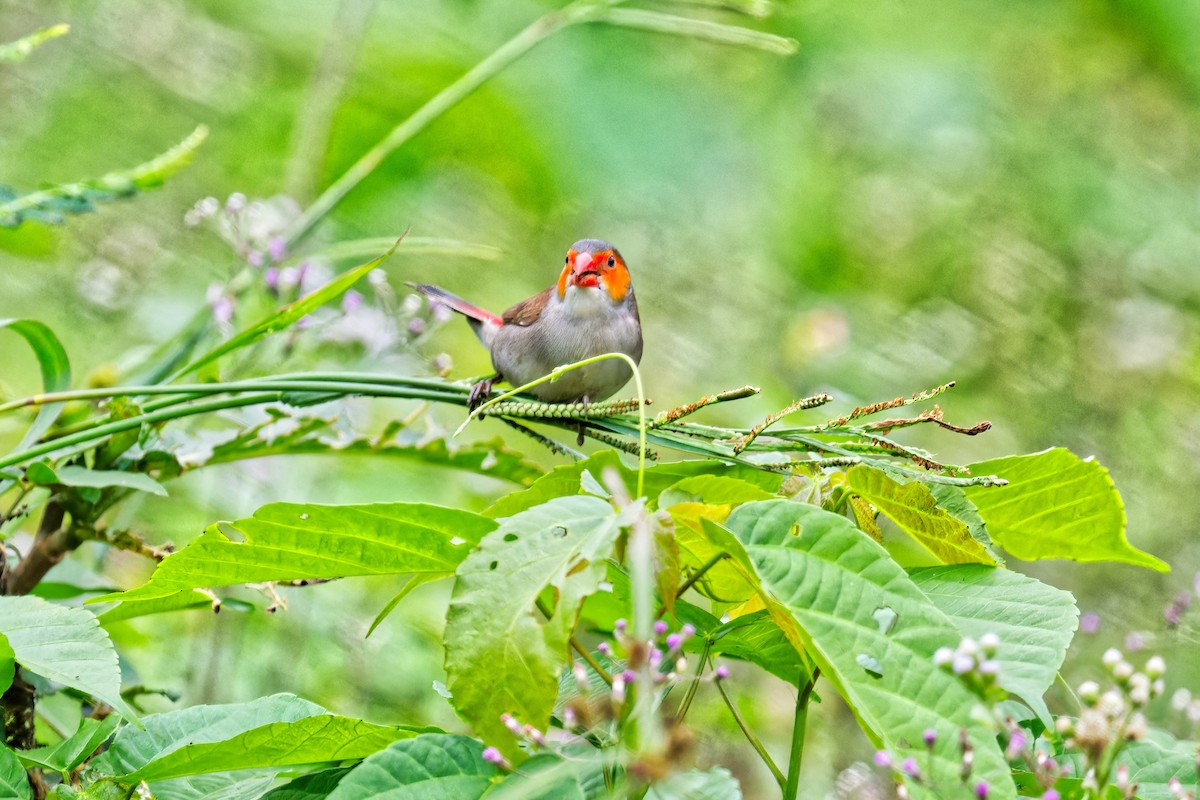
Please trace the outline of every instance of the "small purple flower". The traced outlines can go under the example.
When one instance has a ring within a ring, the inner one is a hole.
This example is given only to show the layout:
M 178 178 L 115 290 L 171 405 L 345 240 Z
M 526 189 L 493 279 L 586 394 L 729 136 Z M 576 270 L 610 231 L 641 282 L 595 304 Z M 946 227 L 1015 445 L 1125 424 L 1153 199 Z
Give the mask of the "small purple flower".
M 1005 751 L 1006 757 L 1010 760 L 1016 759 L 1024 750 L 1028 740 L 1023 731 L 1019 730 L 1014 730 L 1011 735 Z
M 268 291 L 273 294 L 277 294 L 279 289 L 280 275 L 280 270 L 273 266 L 266 269 L 263 274 L 264 282 Z
M 484 760 L 497 765 L 502 765 L 505 761 L 504 757 L 496 747 L 486 747 L 482 753 L 482 757 Z
M 682 626 L 681 631 L 682 634 L 685 639 L 694 636 L 696 632 L 695 626 L 690 623 L 687 623 Z
M 648 661 L 652 667 L 656 667 L 662 662 L 664 654 L 659 648 L 652 648 L 649 654 Z
M 286 241 L 280 236 L 276 236 L 271 238 L 268 244 L 268 254 L 271 260 L 275 262 L 281 262 L 286 256 Z
M 730 672 L 728 668 L 724 664 L 717 667 L 715 674 L 718 680 L 724 680 L 729 678 Z
M 1167 624 L 1172 627 L 1178 626 L 1182 619 L 1190 604 L 1191 596 L 1189 592 L 1184 591 L 1179 593 L 1164 611 L 1164 617 Z
M 353 312 L 361 306 L 364 300 L 363 295 L 355 290 L 351 289 L 346 292 L 342 300 L 342 308 L 343 312 L 348 314 Z
M 420 336 L 425 330 L 425 321 L 419 317 L 414 317 L 410 319 L 407 328 L 411 336 Z
M 1127 634 L 1124 641 L 1124 647 L 1127 652 L 1137 652 L 1141 650 L 1145 647 L 1145 637 L 1139 632 L 1134 631 Z
M 609 643 L 605 641 L 601 641 L 597 646 L 597 651 L 603 655 L 607 656 L 611 656 L 612 651 Z
M 1087 612 L 1081 616 L 1079 623 L 1079 631 L 1085 634 L 1094 634 L 1098 632 L 1101 624 L 1101 619 L 1098 613 L 1092 612 Z
M 668 629 L 668 623 L 664 620 L 659 620 L 654 623 L 654 631 L 657 636 L 661 636 L 666 633 Z
M 681 634 L 673 633 L 667 636 L 666 643 L 668 650 L 676 650 L 682 643 L 682 638 Z
M 1061 796 L 1059 792 L 1052 788 L 1046 791 L 1042 796 L 1041 800 L 1061 800 Z
M 920 779 L 921 774 L 915 758 L 909 757 L 902 762 L 900 769 L 906 774 L 915 779 Z
M 893 762 L 891 754 L 885 750 L 880 750 L 875 753 L 874 758 L 874 762 L 878 767 L 887 769 L 892 767 Z
M 257 250 L 249 250 L 245 255 L 246 260 L 251 266 L 260 267 L 263 265 L 264 261 L 262 252 Z
M 614 630 L 618 632 L 623 632 L 627 626 L 627 622 L 624 618 L 620 618 L 615 621 L 614 626 Z
M 979 800 L 987 800 L 989 794 L 990 788 L 986 781 L 980 781 L 976 786 L 975 792 L 976 796 Z
M 614 704 L 620 704 L 624 702 L 626 698 L 626 682 L 623 675 L 618 675 L 613 678 L 611 693 L 611 699 Z
M 632 670 L 627 669 L 621 673 L 621 676 L 627 684 L 634 682 L 636 678 L 636 673 Z
M 937 740 L 937 730 L 930 728 L 924 731 L 922 737 L 926 747 L 933 748 Z

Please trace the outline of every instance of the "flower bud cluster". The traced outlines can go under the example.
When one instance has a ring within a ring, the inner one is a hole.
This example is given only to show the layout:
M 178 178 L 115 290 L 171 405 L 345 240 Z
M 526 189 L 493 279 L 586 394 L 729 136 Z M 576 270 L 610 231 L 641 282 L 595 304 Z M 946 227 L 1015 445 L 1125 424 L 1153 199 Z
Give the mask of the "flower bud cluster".
M 935 665 L 962 678 L 969 685 L 984 694 L 995 692 L 1000 671 L 1000 663 L 995 657 L 1000 643 L 999 639 L 994 633 L 985 633 L 978 642 L 969 637 L 964 637 L 956 648 L 942 647 L 936 651 L 933 658 Z

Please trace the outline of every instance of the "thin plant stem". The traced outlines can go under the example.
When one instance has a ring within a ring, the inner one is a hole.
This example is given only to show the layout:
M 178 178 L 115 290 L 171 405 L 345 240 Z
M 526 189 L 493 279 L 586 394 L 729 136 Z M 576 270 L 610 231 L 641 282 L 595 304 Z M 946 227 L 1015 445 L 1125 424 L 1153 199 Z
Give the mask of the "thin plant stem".
M 612 685 L 612 678 L 575 636 L 571 636 L 569 641 L 571 646 L 598 675 L 610 686 Z M 536 598 L 535 605 L 547 620 L 553 619 L 553 611 L 547 607 L 542 598 Z
M 767 751 L 761 741 L 748 725 L 735 702 L 726 689 L 722 680 L 716 680 L 716 686 L 730 711 L 736 723 L 752 747 L 758 754 L 773 775 L 781 790 L 785 790 L 787 780 Z
M 707 664 L 713 641 L 706 638 L 703 650 L 698 661 L 693 679 L 687 690 L 684 698 L 674 715 L 676 720 L 680 721 L 684 719 L 697 692 L 701 682 L 700 678 Z
M 728 553 L 721 552 L 711 558 L 699 568 L 682 584 L 678 588 L 675 593 L 676 598 L 680 597 L 689 589 L 712 568 L 723 559 L 728 557 Z M 656 612 L 656 616 L 660 616 L 667 611 L 667 606 L 663 603 Z
M 292 246 L 302 239 L 353 189 L 376 169 L 394 151 L 538 44 L 566 27 L 597 18 L 606 10 L 611 2 L 577 2 L 560 10 L 550 12 L 536 20 L 458 79 L 429 100 L 368 151 L 326 190 L 293 222 L 284 235 L 285 242 Z
M 812 675 L 803 687 L 797 699 L 792 735 L 786 787 L 784 789 L 784 800 L 794 800 L 798 799 L 800 769 L 802 761 L 808 711 L 812 694 L 820 673 L 819 669 L 814 669 Z

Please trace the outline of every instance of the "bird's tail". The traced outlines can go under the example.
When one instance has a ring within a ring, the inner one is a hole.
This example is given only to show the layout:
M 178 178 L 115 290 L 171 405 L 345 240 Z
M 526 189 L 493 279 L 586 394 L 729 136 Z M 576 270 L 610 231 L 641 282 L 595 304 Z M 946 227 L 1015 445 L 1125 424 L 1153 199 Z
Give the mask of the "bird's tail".
M 503 323 L 501 317 L 472 304 L 457 296 L 439 287 L 426 284 L 410 284 L 411 287 L 427 297 L 431 302 L 443 305 L 465 316 L 474 331 L 484 345 L 490 348 L 496 332 Z

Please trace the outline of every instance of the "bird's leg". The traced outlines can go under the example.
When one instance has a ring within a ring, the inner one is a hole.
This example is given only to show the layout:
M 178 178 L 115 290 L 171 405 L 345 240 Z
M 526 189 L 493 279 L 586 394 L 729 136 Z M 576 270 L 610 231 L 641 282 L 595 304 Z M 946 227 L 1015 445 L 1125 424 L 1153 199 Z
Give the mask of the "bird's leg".
M 501 378 L 498 374 L 480 381 L 472 386 L 468 399 L 468 409 L 472 411 L 485 402 L 490 395 L 495 382 Z
M 577 442 L 577 446 L 583 446 L 584 442 L 586 424 L 583 420 L 579 421 Z M 587 415 L 589 400 L 588 396 L 586 394 L 582 396 L 583 416 L 586 417 Z

